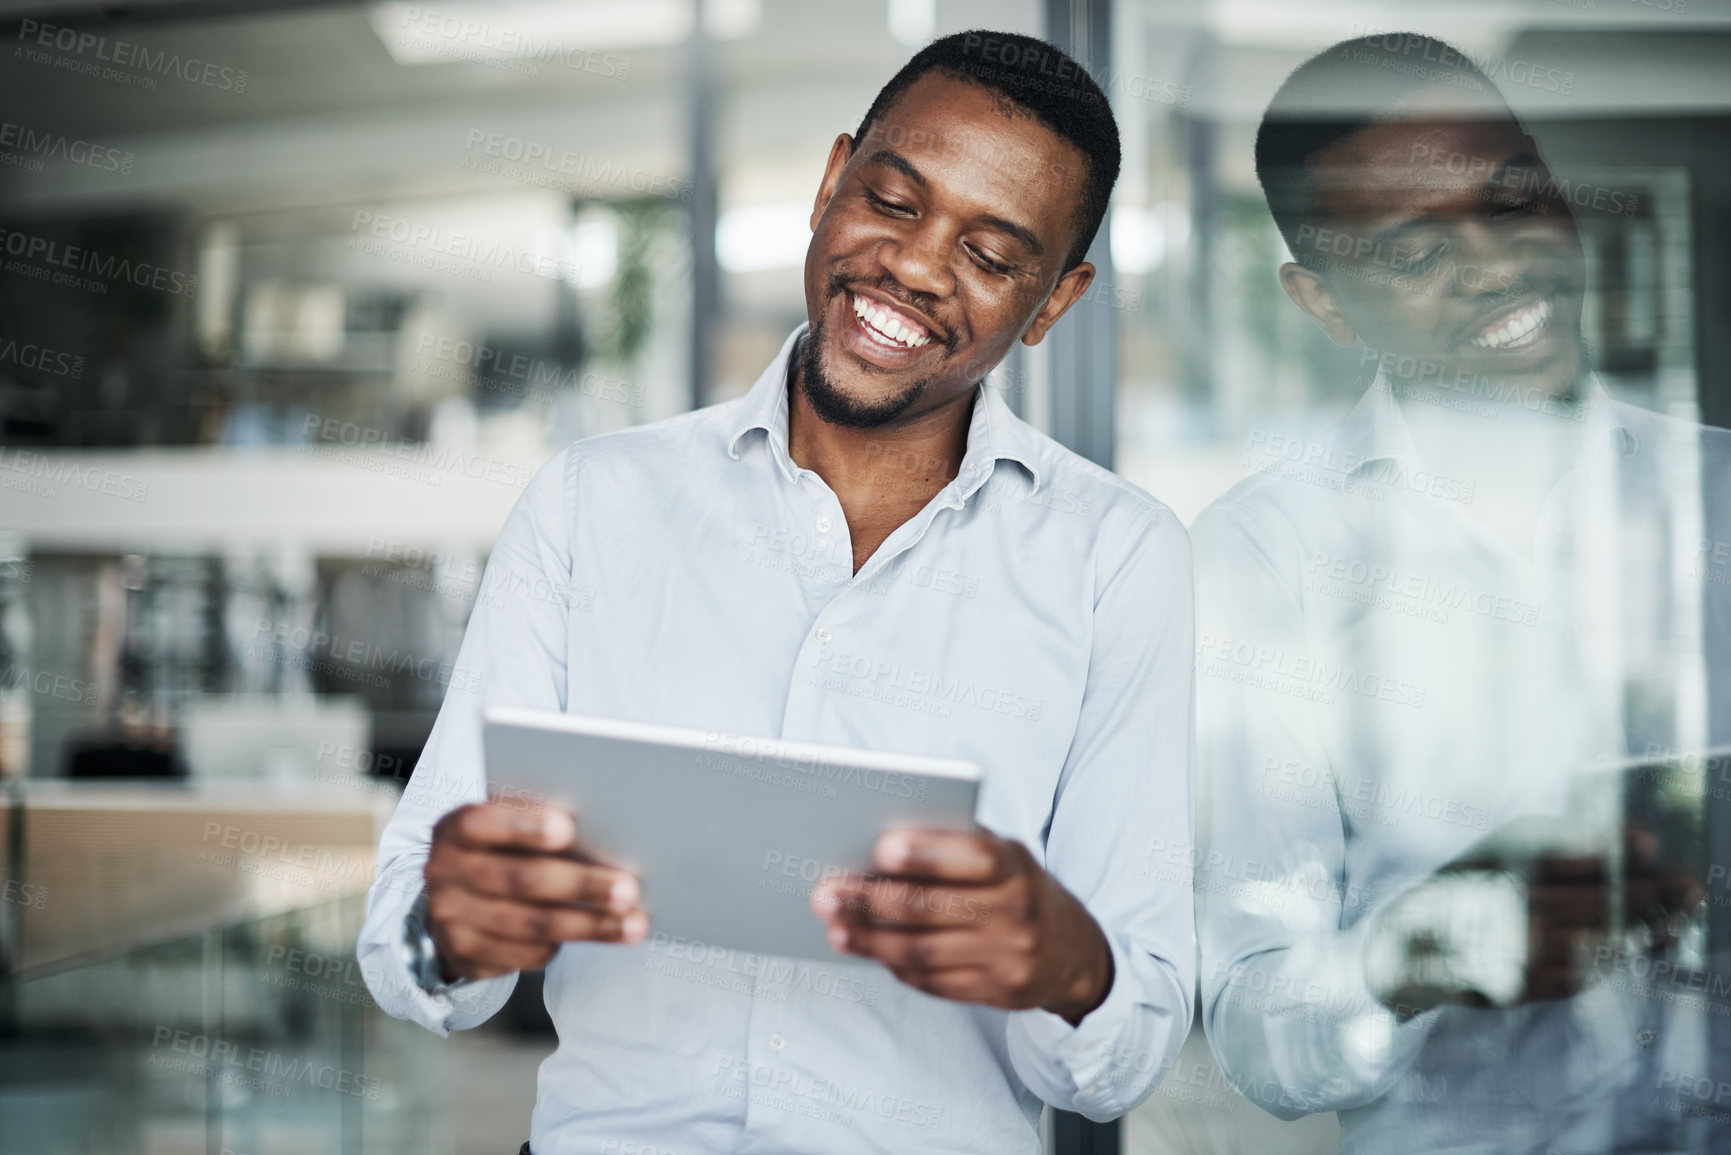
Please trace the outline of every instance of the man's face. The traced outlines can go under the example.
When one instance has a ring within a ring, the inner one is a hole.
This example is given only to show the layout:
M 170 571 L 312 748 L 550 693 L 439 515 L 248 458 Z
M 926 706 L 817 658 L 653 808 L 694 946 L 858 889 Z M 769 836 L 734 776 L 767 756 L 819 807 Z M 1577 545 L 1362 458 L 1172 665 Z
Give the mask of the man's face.
M 911 420 L 966 394 L 1022 338 L 1033 345 L 1087 285 L 1094 270 L 1084 263 L 1060 278 L 1065 257 L 1078 237 L 1076 211 L 1088 170 L 1082 152 L 1022 111 L 1012 113 L 985 88 L 933 72 L 914 82 L 859 142 L 841 136 L 833 149 L 812 217 L 813 236 L 805 263 L 805 289 L 811 332 L 802 366 L 802 385 L 820 417 L 835 424 L 870 427 Z
M 1325 281 L 1355 335 L 1373 348 L 1433 362 L 1448 370 L 1526 381 L 1554 395 L 1572 387 L 1584 366 L 1580 328 L 1584 281 L 1582 251 L 1573 217 L 1536 152 L 1536 145 L 1511 118 L 1452 121 L 1394 121 L 1370 126 L 1330 146 L 1310 162 L 1322 212 L 1315 228 L 1300 243 L 1323 262 Z

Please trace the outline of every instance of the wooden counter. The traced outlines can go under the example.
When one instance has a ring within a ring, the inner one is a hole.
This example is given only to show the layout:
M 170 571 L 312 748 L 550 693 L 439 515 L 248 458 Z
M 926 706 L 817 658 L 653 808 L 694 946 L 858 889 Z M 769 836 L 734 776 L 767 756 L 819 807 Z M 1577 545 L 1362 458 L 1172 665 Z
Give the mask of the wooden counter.
M 367 889 L 374 875 L 378 837 L 396 802 L 393 788 L 369 780 L 347 785 L 321 783 L 287 786 L 258 782 L 175 785 L 27 781 L 21 784 L 23 807 L 22 869 L 14 869 L 12 800 L 0 789 L 0 898 L 18 939 L 14 970 L 27 972 L 53 963 L 181 936 L 216 924 L 272 915 Z

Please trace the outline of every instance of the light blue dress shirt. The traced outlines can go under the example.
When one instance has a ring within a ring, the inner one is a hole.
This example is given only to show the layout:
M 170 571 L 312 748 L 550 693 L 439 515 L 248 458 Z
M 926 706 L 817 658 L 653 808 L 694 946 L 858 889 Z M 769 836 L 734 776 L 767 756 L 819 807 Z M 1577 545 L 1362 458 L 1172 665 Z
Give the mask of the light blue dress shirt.
M 485 796 L 479 720 L 483 705 L 501 704 L 976 761 L 985 768 L 978 820 L 1025 845 L 1094 914 L 1110 941 L 1116 976 L 1107 1000 L 1075 1027 L 1043 1010 L 1008 1011 L 932 998 L 859 959 L 809 962 L 721 950 L 657 933 L 641 945 L 567 944 L 547 969 L 545 995 L 560 1043 L 541 1068 L 531 1138 L 537 1155 L 653 1148 L 656 1152 L 1038 1152 L 1042 1102 L 1105 1120 L 1143 1101 L 1172 1061 L 1191 1021 L 1195 950 L 1189 872 L 1152 869 L 1156 848 L 1190 842 L 1193 608 L 1188 537 L 1167 507 L 1021 423 L 988 387 L 977 395 L 960 473 L 853 574 L 847 521 L 833 491 L 788 455 L 788 366 L 802 327 L 743 399 L 572 445 L 540 470 L 499 534 L 441 713 L 406 794 L 386 831 L 358 956 L 381 1008 L 442 1034 L 481 1023 L 505 1002 L 515 975 L 430 997 L 414 986 L 394 947 L 420 886 L 433 823 L 450 808 Z

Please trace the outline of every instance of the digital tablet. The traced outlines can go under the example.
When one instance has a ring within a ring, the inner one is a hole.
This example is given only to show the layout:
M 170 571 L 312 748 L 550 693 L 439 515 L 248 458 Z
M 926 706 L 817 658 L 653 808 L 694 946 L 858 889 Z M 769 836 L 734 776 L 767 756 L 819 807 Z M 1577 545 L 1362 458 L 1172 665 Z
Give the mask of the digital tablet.
M 1655 980 L 1677 989 L 1707 982 L 1709 901 L 1716 870 L 1707 851 L 1706 807 L 1718 782 L 1731 781 L 1731 748 L 1683 751 L 1653 748 L 1644 756 L 1598 762 L 1574 768 L 1550 813 L 1521 815 L 1503 822 L 1429 877 L 1379 909 L 1364 968 L 1374 991 L 1398 993 L 1399 1000 L 1418 1011 L 1454 1000 L 1508 1007 L 1524 995 L 1533 918 L 1531 891 L 1566 877 L 1580 902 L 1601 904 L 1604 919 L 1597 929 L 1572 929 L 1576 968 L 1621 982 L 1639 970 L 1611 974 L 1639 959 Z M 1488 824 L 1489 811 L 1478 809 L 1477 823 Z M 1475 819 L 1470 806 L 1461 817 Z
M 822 921 L 809 906 L 816 885 L 848 872 L 869 870 L 876 841 L 884 831 L 900 827 L 973 831 L 980 768 L 974 763 L 510 708 L 492 708 L 484 714 L 485 763 L 491 797 L 568 807 L 578 816 L 579 839 L 603 861 L 639 875 L 652 932 L 750 952 L 820 959 L 834 958 Z

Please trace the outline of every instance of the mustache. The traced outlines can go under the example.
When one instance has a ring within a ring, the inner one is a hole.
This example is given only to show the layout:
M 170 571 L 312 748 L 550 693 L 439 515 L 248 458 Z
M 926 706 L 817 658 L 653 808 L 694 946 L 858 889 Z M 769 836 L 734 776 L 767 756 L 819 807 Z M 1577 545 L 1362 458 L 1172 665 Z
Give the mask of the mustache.
M 1477 333 L 1497 314 L 1527 299 L 1549 299 L 1566 300 L 1583 289 L 1583 284 L 1580 278 L 1570 276 L 1557 270 L 1546 269 L 1542 270 L 1525 270 L 1504 286 L 1486 294 L 1477 302 L 1472 319 L 1460 328 L 1460 336 L 1468 338 Z
M 932 316 L 932 306 L 937 301 L 933 295 L 917 291 L 910 291 L 889 276 L 870 278 L 853 277 L 843 273 L 836 273 L 830 278 L 828 296 L 833 297 L 854 287 L 871 288 L 918 316 L 937 337 L 939 342 L 948 352 L 955 352 L 955 337 L 948 327 Z

